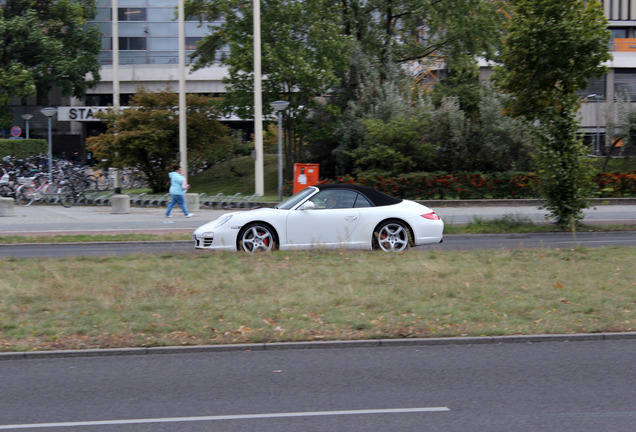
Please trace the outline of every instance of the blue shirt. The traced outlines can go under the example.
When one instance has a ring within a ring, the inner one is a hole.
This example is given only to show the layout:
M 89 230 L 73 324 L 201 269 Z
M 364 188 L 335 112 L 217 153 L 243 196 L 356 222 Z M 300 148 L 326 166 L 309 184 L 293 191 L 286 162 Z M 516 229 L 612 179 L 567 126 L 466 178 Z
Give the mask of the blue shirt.
M 183 184 L 185 177 L 180 174 L 176 171 L 174 171 L 169 173 L 170 182 L 170 186 L 169 193 L 173 195 L 184 195 L 186 191 L 183 188 Z

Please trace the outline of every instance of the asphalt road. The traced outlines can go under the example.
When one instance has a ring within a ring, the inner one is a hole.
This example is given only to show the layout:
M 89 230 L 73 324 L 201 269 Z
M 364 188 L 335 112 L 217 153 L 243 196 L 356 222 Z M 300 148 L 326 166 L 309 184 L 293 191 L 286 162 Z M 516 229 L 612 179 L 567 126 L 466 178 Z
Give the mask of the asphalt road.
M 633 432 L 636 414 L 636 370 L 633 366 L 636 353 L 636 340 L 602 340 L 596 341 L 486 344 L 482 345 L 402 346 L 374 348 L 263 350 L 177 354 L 115 356 L 87 358 L 57 358 L 0 361 L 0 430 L 92 432 L 199 431 L 250 432 L 315 431 L 414 432 L 433 431 L 456 432 L 477 431 L 500 432 Z

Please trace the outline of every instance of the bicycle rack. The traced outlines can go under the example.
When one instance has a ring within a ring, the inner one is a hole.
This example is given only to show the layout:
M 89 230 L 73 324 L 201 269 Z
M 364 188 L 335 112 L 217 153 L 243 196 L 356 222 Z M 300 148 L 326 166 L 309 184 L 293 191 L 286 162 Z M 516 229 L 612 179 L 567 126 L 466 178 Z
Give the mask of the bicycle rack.
M 199 202 L 200 206 L 202 206 L 213 209 L 214 208 L 218 208 L 220 204 L 219 204 L 223 198 L 224 195 L 221 193 L 219 193 L 213 196 L 208 196 L 207 194 L 203 193 L 199 195 Z
M 101 194 L 92 201 L 96 205 L 110 205 L 112 196 L 115 194 L 111 192 L 105 194 Z
M 144 196 L 147 194 L 143 193 L 140 193 L 142 194 L 135 195 L 131 195 L 130 198 L 130 205 L 133 206 L 141 206 L 142 201 Z
M 199 196 L 199 206 L 203 208 L 214 209 L 250 209 L 264 205 L 254 201 L 260 196 L 257 194 L 244 196 L 239 193 L 231 195 L 225 195 L 221 193 L 213 195 L 208 195 L 202 192 Z M 153 195 L 145 193 L 130 195 L 130 205 L 134 207 L 166 207 L 172 199 L 170 193 L 159 195 Z M 73 205 L 104 206 L 110 205 L 115 192 L 91 192 L 89 193 L 83 193 L 76 197 Z M 40 201 L 41 204 L 58 204 L 59 197 L 55 194 L 50 195 L 43 195 Z
M 256 194 L 248 196 L 243 196 L 239 193 L 230 196 L 226 196 L 221 193 L 211 196 L 204 193 L 199 195 L 199 205 L 211 209 L 228 209 L 251 208 L 258 206 L 253 201 L 260 196 Z
M 253 201 L 260 196 L 258 194 L 254 194 L 248 197 L 247 197 L 242 201 L 239 204 L 238 208 L 252 208 L 256 206 L 257 205 L 253 203 Z

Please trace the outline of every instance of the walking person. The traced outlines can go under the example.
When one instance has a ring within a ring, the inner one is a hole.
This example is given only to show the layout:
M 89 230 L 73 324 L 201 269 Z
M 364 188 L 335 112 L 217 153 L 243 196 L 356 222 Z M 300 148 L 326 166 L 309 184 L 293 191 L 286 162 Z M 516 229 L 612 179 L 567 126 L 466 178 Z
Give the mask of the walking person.
M 182 168 L 176 162 L 172 166 L 173 171 L 169 173 L 170 183 L 170 187 L 169 192 L 172 198 L 170 203 L 168 205 L 165 216 L 169 218 L 172 217 L 170 213 L 175 205 L 178 205 L 183 211 L 186 217 L 191 217 L 194 215 L 188 212 L 185 201 L 185 194 L 189 187 L 183 174 Z

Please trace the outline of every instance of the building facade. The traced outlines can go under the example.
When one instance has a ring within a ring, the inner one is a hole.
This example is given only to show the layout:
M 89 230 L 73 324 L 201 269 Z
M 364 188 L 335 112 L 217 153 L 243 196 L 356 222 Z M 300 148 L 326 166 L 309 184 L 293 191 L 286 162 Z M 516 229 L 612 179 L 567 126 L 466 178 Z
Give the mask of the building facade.
M 581 109 L 581 130 L 584 134 L 592 154 L 601 155 L 605 153 L 605 148 L 610 137 L 606 137 L 606 112 L 612 107 L 608 106 L 620 96 L 625 96 L 631 101 L 636 102 L 636 0 L 602 0 L 605 15 L 609 22 L 609 28 L 611 32 L 610 48 L 613 58 L 608 64 L 609 70 L 605 76 L 591 81 L 587 89 L 580 93 L 582 102 Z
M 57 153 L 67 153 L 78 150 L 83 152 L 85 137 L 101 133 L 105 127 L 89 115 L 91 107 L 101 107 L 113 105 L 113 44 L 117 43 L 119 50 L 119 64 L 118 73 L 121 105 L 126 105 L 130 97 L 141 87 L 151 91 L 167 89 L 179 90 L 179 68 L 178 23 L 176 19 L 177 0 L 118 0 L 118 11 L 113 11 L 112 0 L 97 0 L 97 14 L 90 24 L 98 27 L 102 34 L 102 50 L 99 56 L 101 81 L 96 88 L 88 90 L 83 100 L 64 98 L 53 92 L 51 99 L 53 105 L 64 107 L 53 122 L 55 148 Z M 604 151 L 606 139 L 606 126 L 605 113 L 608 105 L 620 94 L 626 94 L 632 101 L 636 101 L 636 0 L 601 0 L 612 36 L 610 47 L 614 59 L 608 64 L 609 72 L 599 79 L 592 80 L 588 88 L 581 92 L 581 130 L 592 154 L 601 155 Z M 223 95 L 225 87 L 222 81 L 228 70 L 219 63 L 192 73 L 188 71 L 186 75 L 186 92 L 202 94 L 214 97 Z M 32 137 L 36 137 L 46 131 L 46 118 L 38 112 L 41 107 L 33 106 L 33 98 L 27 98 L 25 103 L 13 107 L 16 124 L 24 128 L 23 114 L 33 114 L 30 124 Z M 208 33 L 208 26 L 216 23 L 206 23 L 202 25 L 197 21 L 185 21 L 186 60 L 196 47 L 196 43 Z M 113 41 L 113 13 L 118 17 L 118 41 Z M 482 70 L 482 79 L 487 80 L 490 74 L 490 67 L 484 63 Z M 76 107 L 75 116 L 69 115 L 71 107 Z
M 97 14 L 92 24 L 97 26 L 102 34 L 102 50 L 99 57 L 101 80 L 97 87 L 88 91 L 83 101 L 73 101 L 73 105 L 96 106 L 109 106 L 113 104 L 114 75 L 113 70 L 113 44 L 118 42 L 119 58 L 118 77 L 121 104 L 126 106 L 131 96 L 141 87 L 151 91 L 171 89 L 175 92 L 179 90 L 179 44 L 176 0 L 118 0 L 118 11 L 114 12 L 111 0 L 97 0 Z M 222 81 L 228 70 L 220 65 L 214 65 L 195 72 L 186 71 L 186 92 L 218 97 L 226 91 Z M 189 63 L 189 55 L 196 49 L 196 43 L 202 39 L 208 31 L 208 26 L 216 23 L 199 24 L 198 20 L 185 20 L 185 49 L 186 63 Z M 75 123 L 73 131 L 87 137 L 103 132 L 104 126 L 99 122 L 87 121 L 82 124 Z M 113 41 L 113 13 L 117 12 L 118 26 L 118 41 Z
M 54 89 L 49 96 L 52 106 L 59 107 L 57 115 L 53 119 L 53 150 L 57 155 L 66 156 L 79 152 L 86 158 L 84 144 L 86 137 L 99 134 L 105 130 L 105 126 L 93 116 L 100 107 L 112 106 L 114 98 L 113 44 L 117 43 L 119 54 L 118 73 L 120 104 L 126 105 L 133 94 L 141 87 L 151 91 L 170 89 L 177 92 L 179 88 L 179 45 L 177 13 L 178 0 L 119 0 L 115 12 L 111 0 L 97 0 L 97 15 L 89 24 L 98 28 L 102 34 L 102 50 L 99 55 L 101 81 L 96 87 L 87 91 L 83 99 L 63 97 Z M 186 65 L 186 92 L 207 95 L 214 97 L 224 94 L 225 89 L 222 79 L 227 73 L 227 68 L 217 64 L 192 73 Z M 33 116 L 28 122 L 31 138 L 45 138 L 47 130 L 47 118 L 39 112 L 42 107 L 35 106 L 35 98 L 25 98 L 20 104 L 12 106 L 15 124 L 25 129 L 27 122 L 21 117 L 27 113 Z M 185 54 L 187 63 L 198 42 L 209 31 L 208 26 L 216 23 L 199 24 L 198 20 L 185 20 Z M 117 12 L 118 41 L 113 41 L 113 16 Z

